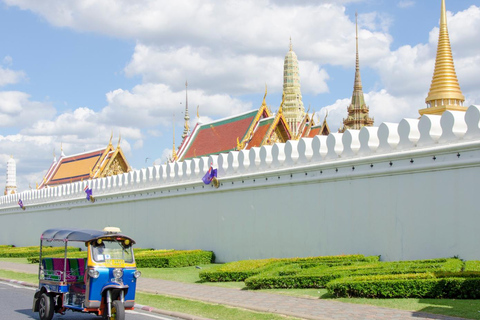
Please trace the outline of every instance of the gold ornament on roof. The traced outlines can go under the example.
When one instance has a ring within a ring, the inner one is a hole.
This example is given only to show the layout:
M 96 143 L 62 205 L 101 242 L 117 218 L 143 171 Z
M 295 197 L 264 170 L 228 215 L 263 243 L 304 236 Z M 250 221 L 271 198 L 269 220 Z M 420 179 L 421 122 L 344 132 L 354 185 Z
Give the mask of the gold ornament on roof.
M 439 36 L 436 59 L 434 73 L 432 79 L 430 90 L 426 99 L 427 108 L 419 110 L 420 115 L 427 114 L 436 114 L 441 115 L 444 111 L 448 110 L 467 111 L 463 105 L 465 98 L 460 88 L 455 69 L 454 62 L 449 37 L 447 23 L 447 15 L 446 11 L 445 0 L 441 0 L 441 12 Z
M 243 142 L 240 142 L 238 136 L 237 139 L 237 145 L 236 150 L 239 151 L 244 149 L 245 145 L 246 144 L 242 141 Z

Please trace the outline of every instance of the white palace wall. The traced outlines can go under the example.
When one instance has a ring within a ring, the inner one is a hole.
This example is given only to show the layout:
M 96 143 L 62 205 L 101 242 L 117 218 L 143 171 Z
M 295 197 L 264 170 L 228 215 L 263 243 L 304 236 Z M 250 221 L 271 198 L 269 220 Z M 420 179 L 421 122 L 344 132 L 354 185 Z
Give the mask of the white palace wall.
M 382 260 L 403 260 L 458 256 L 463 259 L 480 259 L 480 213 L 478 209 L 480 170 L 480 106 L 471 106 L 466 113 L 446 111 L 442 116 L 425 115 L 420 119 L 403 119 L 399 124 L 383 123 L 378 127 L 366 127 L 359 131 L 354 130 L 279 144 L 147 168 L 117 176 L 0 197 L 0 244 L 36 245 L 43 230 L 56 227 L 101 229 L 105 226 L 117 226 L 137 240 L 138 247 L 213 250 L 219 262 L 258 258 L 348 254 L 382 255 Z M 204 184 L 201 180 L 211 163 L 218 168 L 219 188 Z M 87 183 L 92 189 L 97 202 L 87 202 L 83 189 Z M 25 212 L 17 204 L 19 196 L 26 207 Z

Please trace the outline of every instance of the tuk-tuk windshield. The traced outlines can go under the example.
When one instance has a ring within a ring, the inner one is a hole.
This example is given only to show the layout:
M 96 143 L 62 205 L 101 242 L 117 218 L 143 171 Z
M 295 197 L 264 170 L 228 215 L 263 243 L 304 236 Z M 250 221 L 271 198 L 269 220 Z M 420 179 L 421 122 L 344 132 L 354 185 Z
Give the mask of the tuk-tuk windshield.
M 133 263 L 132 245 L 126 246 L 122 241 L 105 240 L 100 244 L 95 243 L 92 247 L 93 260 L 97 262 L 104 262 L 111 259 L 119 259 L 123 260 L 127 263 Z

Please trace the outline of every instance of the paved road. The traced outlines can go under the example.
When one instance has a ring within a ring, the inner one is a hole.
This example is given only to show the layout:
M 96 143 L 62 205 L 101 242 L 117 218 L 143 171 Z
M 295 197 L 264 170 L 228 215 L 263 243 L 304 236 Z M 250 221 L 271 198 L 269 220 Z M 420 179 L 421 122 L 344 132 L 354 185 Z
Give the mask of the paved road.
M 39 319 L 38 313 L 33 313 L 31 310 L 33 295 L 36 289 L 32 288 L 8 283 L 0 282 L 0 319 L 9 320 Z M 167 317 L 135 310 L 133 311 L 127 311 L 127 320 L 150 320 L 154 319 L 161 320 L 178 320 L 178 318 Z M 52 320 L 101 320 L 102 318 L 94 315 L 70 312 L 66 312 L 65 315 L 56 314 Z

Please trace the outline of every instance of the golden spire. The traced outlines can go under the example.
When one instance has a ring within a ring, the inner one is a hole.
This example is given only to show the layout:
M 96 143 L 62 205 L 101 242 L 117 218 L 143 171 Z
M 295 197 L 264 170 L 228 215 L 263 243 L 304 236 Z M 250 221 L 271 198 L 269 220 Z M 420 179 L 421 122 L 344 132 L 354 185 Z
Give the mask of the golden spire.
M 267 106 L 266 102 L 267 90 L 267 84 L 265 84 L 265 92 L 262 104 L 262 106 Z
M 434 72 L 429 93 L 426 99 L 427 108 L 419 110 L 420 115 L 427 114 L 434 114 L 441 115 L 444 111 L 449 110 L 466 111 L 467 108 L 462 106 L 465 100 L 460 87 L 455 70 L 447 26 L 447 18 L 445 0 L 441 0 L 441 12 L 439 36 L 436 59 Z
M 372 126 L 375 120 L 369 116 L 369 107 L 366 105 L 363 90 L 360 73 L 359 56 L 358 24 L 358 14 L 356 11 L 355 15 L 356 21 L 356 61 L 355 70 L 354 89 L 352 94 L 351 103 L 347 110 L 348 114 L 347 118 L 343 118 L 343 127 L 339 129 L 339 132 L 342 133 L 349 129 L 358 130 L 365 126 Z
M 289 51 L 293 51 L 292 40 L 291 36 L 290 38 Z
M 109 141 L 109 145 L 112 145 L 113 131 L 113 129 L 111 132 L 111 136 Z
M 358 92 L 362 92 L 363 91 L 360 73 L 359 59 L 358 40 L 358 21 L 357 23 L 358 18 L 358 14 L 356 11 L 355 15 L 356 19 L 356 67 L 355 76 L 354 91 Z

